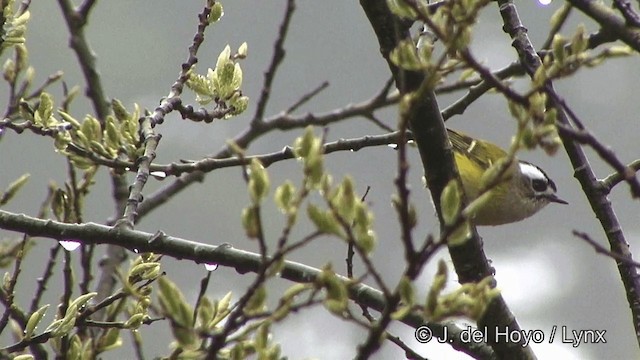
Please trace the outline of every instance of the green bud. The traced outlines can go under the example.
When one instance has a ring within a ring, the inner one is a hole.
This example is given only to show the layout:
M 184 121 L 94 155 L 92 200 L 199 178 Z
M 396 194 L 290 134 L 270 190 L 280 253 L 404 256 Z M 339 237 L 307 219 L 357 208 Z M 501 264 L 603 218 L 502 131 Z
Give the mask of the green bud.
M 0 206 L 7 204 L 18 192 L 26 183 L 30 177 L 30 174 L 26 173 L 28 174 L 24 174 L 10 184 L 4 192 L 0 194 Z
M 234 65 L 231 62 L 230 57 L 231 53 L 230 46 L 226 45 L 224 49 L 220 53 L 216 63 L 216 70 L 220 71 L 223 68 L 228 64 Z
M 111 152 L 112 151 L 107 150 L 102 143 L 91 139 L 90 144 L 90 149 L 100 155 L 107 158 L 114 158 L 116 154 Z
M 94 116 L 87 115 L 84 120 L 81 126 L 80 131 L 87 139 L 87 140 L 92 141 L 101 142 L 102 138 L 102 131 L 101 126 L 98 120 Z
M 18 71 L 20 71 L 24 69 L 28 66 L 28 51 L 25 45 L 24 44 L 20 44 L 20 45 L 15 46 L 16 56 L 16 63 Z
M 335 235 L 342 238 L 344 235 L 339 223 L 334 216 L 330 211 L 324 211 L 312 204 L 309 204 L 307 208 L 307 214 L 309 218 L 314 224 L 318 230 L 324 233 L 331 234 Z
M 607 55 L 613 57 L 617 57 L 628 56 L 634 53 L 633 49 L 626 45 L 624 46 L 612 46 L 607 49 L 606 50 Z
M 211 12 L 209 16 L 209 23 L 214 23 L 218 21 L 223 17 L 224 13 L 223 7 L 221 3 L 220 2 L 216 2 L 211 8 Z
M 120 100 L 116 99 L 112 99 L 111 104 L 112 109 L 115 116 L 121 122 L 126 120 L 130 118 L 130 115 Z
M 5 272 L 3 276 L 2 289 L 6 292 L 8 292 L 10 290 L 11 286 L 12 277 L 10 273 L 9 272 Z
M 567 41 L 563 36 L 559 34 L 555 34 L 552 41 L 552 47 L 555 60 L 560 64 L 563 64 L 565 61 L 567 56 L 565 48 Z
M 424 308 L 425 310 L 425 316 L 426 320 L 430 320 L 430 318 L 435 312 L 437 308 L 438 304 L 438 299 L 441 293 L 444 289 L 446 285 L 448 277 L 448 273 L 447 269 L 446 264 L 441 258 L 438 263 L 438 268 L 436 274 L 429 290 L 427 296 Z
M 539 92 L 535 92 L 529 96 L 529 111 L 531 116 L 535 118 L 542 119 L 544 115 L 546 107 L 546 94 Z
M 50 94 L 46 93 L 47 92 L 42 92 L 40 96 L 40 102 L 37 110 L 35 115 L 37 120 L 36 119 L 36 123 L 45 127 L 47 127 L 51 124 L 50 118 L 52 117 L 53 105 L 53 99 Z
M 451 246 L 455 246 L 464 244 L 471 236 L 472 234 L 471 226 L 469 221 L 465 220 L 463 223 L 456 227 L 456 229 L 451 232 L 447 239 L 448 244 Z
M 69 114 L 61 110 L 58 110 L 58 113 L 63 120 L 63 121 L 68 122 L 71 124 L 74 129 L 78 129 L 82 127 L 79 121 Z
M 20 27 L 26 25 L 30 18 L 30 13 L 29 11 L 25 11 L 24 13 L 19 16 L 12 19 L 11 24 L 14 27 Z
M 219 98 L 226 100 L 230 98 L 230 97 L 236 89 L 234 79 L 236 71 L 236 64 L 227 59 L 228 61 L 224 63 L 221 67 L 216 67 L 215 71 L 216 75 L 214 83 L 214 87 L 217 91 Z
M 202 330 L 206 331 L 213 330 L 206 326 L 213 320 L 214 316 L 214 310 L 213 305 L 211 301 L 208 296 L 203 296 L 200 301 L 197 310 L 197 320 L 202 326 Z
M 231 81 L 230 80 L 232 90 L 235 91 L 239 90 L 243 80 L 243 73 L 239 63 L 235 63 L 233 69 L 233 73 Z
M 343 181 L 334 193 L 330 200 L 334 208 L 336 208 L 338 213 L 347 223 L 351 223 L 355 216 L 355 211 L 356 205 L 359 201 L 355 194 L 353 181 L 350 176 L 346 176 Z
M 269 336 L 270 332 L 269 329 L 269 325 L 265 323 L 264 323 L 260 326 L 259 326 L 257 330 L 255 335 L 255 339 L 254 343 L 257 350 L 264 350 L 268 346 L 269 340 Z
M 84 294 L 80 296 L 70 303 L 69 308 L 73 308 L 80 309 L 89 301 L 98 294 L 96 293 L 98 292 L 89 292 L 91 293 Z
M 514 118 L 521 122 L 527 121 L 528 117 L 528 113 L 526 109 L 521 105 L 513 101 L 508 101 L 508 107 L 510 112 Z M 536 72 L 540 70 L 544 66 L 540 66 Z M 534 77 L 535 79 L 535 74 Z
M 232 115 L 237 115 L 243 113 L 248 108 L 249 102 L 249 97 L 245 96 L 241 96 L 240 95 L 236 96 L 233 96 L 229 104 L 233 109 L 233 111 L 229 114 Z M 237 91 L 234 95 L 239 94 Z
M 4 64 L 3 67 L 3 76 L 6 81 L 10 83 L 14 83 L 16 76 L 16 66 L 15 62 L 11 59 L 7 59 Z
M 251 199 L 254 204 L 259 204 L 268 194 L 270 185 L 270 181 L 267 173 L 262 164 L 258 159 L 254 158 L 251 162 L 249 169 L 249 181 L 248 186 Z
M 100 353 L 115 349 L 121 346 L 123 342 L 119 334 L 119 329 L 114 328 L 110 328 L 99 338 L 97 346 L 97 352 Z
M 440 201 L 441 203 L 441 210 L 444 224 L 448 226 L 452 225 L 456 220 L 459 215 L 461 210 L 462 200 L 462 195 L 460 186 L 457 180 L 453 179 L 446 186 L 443 190 Z
M 243 310 L 244 313 L 249 316 L 258 314 L 264 311 L 266 306 L 266 302 L 267 294 L 266 290 L 264 286 L 260 286 L 255 291 L 248 301 L 246 305 Z
M 243 59 L 247 57 L 248 47 L 247 43 L 245 42 L 244 41 L 238 49 L 237 54 L 238 58 Z
M 250 238 L 258 238 L 260 231 L 260 225 L 257 214 L 257 209 L 253 206 L 242 209 L 241 218 L 242 224 L 246 234 Z
M 274 196 L 274 200 L 279 209 L 285 214 L 289 214 L 291 210 L 295 205 L 295 198 L 294 198 L 296 190 L 295 187 L 290 180 L 288 180 L 276 189 Z
M 128 278 L 129 281 L 136 281 L 152 279 L 158 277 L 160 273 L 160 263 L 156 262 L 151 262 L 147 263 L 142 263 L 135 266 L 129 271 Z
M 574 55 L 580 54 L 586 50 L 588 46 L 588 37 L 585 35 L 586 31 L 584 24 L 580 24 L 577 28 L 576 32 L 573 37 L 571 43 L 571 53 Z
M 371 228 L 373 216 L 368 210 L 365 204 L 361 202 L 356 206 L 354 224 L 355 236 L 355 240 L 358 245 L 366 254 L 370 254 L 374 250 L 376 243 L 376 239 L 375 232 Z
M 414 71 L 421 70 L 423 66 L 417 53 L 413 41 L 405 40 L 399 43 L 397 47 L 392 50 L 390 54 L 390 58 L 391 62 L 400 67 L 406 70 Z
M 402 17 L 400 18 L 416 19 L 418 14 L 416 13 L 414 9 L 403 0 L 387 0 L 387 5 L 390 11 L 397 16 Z
M 333 271 L 329 269 L 324 269 L 318 278 L 326 292 L 326 297 L 324 301 L 325 307 L 330 311 L 336 314 L 342 314 L 346 309 L 348 305 L 348 292 L 344 283 L 339 279 L 337 277 Z
M 24 78 L 24 82 L 28 84 L 30 84 L 32 83 L 35 76 L 35 68 L 32 66 L 28 66 L 25 72 Z M 58 80 L 62 75 L 61 71 L 55 74 L 58 75 L 59 73 L 59 76 L 56 76 Z
M 106 129 L 105 130 L 106 137 L 105 141 L 108 149 L 115 153 L 120 146 L 120 133 L 115 123 L 113 116 L 109 115 L 106 120 L 105 125 Z
M 131 330 L 135 330 L 139 328 L 143 323 L 145 316 L 145 315 L 141 313 L 139 313 L 132 315 L 124 324 L 124 328 Z
M 171 316 L 180 327 L 191 327 L 193 316 L 193 312 L 192 310 L 186 301 L 182 293 L 175 283 L 174 283 L 164 276 L 158 279 L 159 289 L 159 301 L 165 315 Z M 186 334 L 180 334 L 188 337 Z
M 59 221 L 64 221 L 64 215 L 66 211 L 68 204 L 67 205 L 68 200 L 67 195 L 62 189 L 57 189 L 52 199 L 51 208 L 55 218 Z
M 24 354 L 20 355 L 13 357 L 13 360 L 31 360 L 35 359 L 33 355 L 29 354 Z
M 33 313 L 29 318 L 27 324 L 25 328 L 24 335 L 23 339 L 27 340 L 31 339 L 31 337 L 35 330 L 38 324 L 39 324 L 47 310 L 50 305 L 46 304 Z
M 413 285 L 408 277 L 404 276 L 399 280 L 398 286 L 398 292 L 402 301 L 407 305 L 412 306 L 415 302 L 415 291 Z

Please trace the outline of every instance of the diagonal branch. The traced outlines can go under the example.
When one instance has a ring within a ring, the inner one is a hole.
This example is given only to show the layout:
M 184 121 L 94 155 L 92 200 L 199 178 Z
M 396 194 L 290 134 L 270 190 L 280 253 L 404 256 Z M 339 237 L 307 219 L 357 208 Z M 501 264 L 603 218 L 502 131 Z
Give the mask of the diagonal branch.
M 95 223 L 71 224 L 48 220 L 44 220 L 0 210 L 0 229 L 19 232 L 34 237 L 40 237 L 56 240 L 72 238 L 83 243 L 97 245 L 104 244 L 125 248 L 133 252 L 151 252 L 197 263 L 216 264 L 236 269 L 239 273 L 258 272 L 263 268 L 263 255 L 233 248 L 230 244 L 210 245 L 211 240 L 204 242 L 197 242 L 166 235 L 162 233 L 153 234 L 124 228 L 111 227 Z M 479 359 L 491 359 L 493 354 L 492 350 L 483 343 L 463 342 L 460 337 L 462 330 L 453 324 L 430 323 L 426 324 L 420 313 L 412 313 L 402 319 L 402 322 L 414 328 L 428 326 L 433 335 L 441 339 L 446 338 L 453 348 Z M 381 291 L 360 283 L 355 283 L 347 277 L 337 276 L 349 289 L 349 297 L 355 302 L 380 312 L 384 311 L 386 303 Z M 279 276 L 292 282 L 307 283 L 313 282 L 323 271 L 303 264 L 285 260 Z M 267 257 L 267 262 L 272 258 Z
M 631 261 L 617 263 L 618 270 L 626 292 L 628 302 L 631 309 L 633 323 L 638 342 L 640 343 L 640 279 L 636 268 L 628 264 L 633 260 L 631 251 L 620 224 L 612 206 L 595 175 L 582 148 L 576 143 L 564 128 L 571 128 L 567 113 L 559 101 L 560 97 L 553 88 L 553 84 L 549 80 L 544 88 L 550 100 L 550 105 L 557 110 L 557 122 L 563 126 L 557 127 L 566 151 L 571 162 L 577 179 L 580 183 L 594 213 L 599 220 L 602 228 L 606 235 L 610 244 L 611 252 L 622 255 Z M 503 18 L 505 32 L 509 33 L 523 65 L 531 77 L 542 63 L 528 37 L 525 26 L 521 23 L 515 4 L 508 0 L 499 0 L 500 11 Z M 573 4 L 580 2 L 591 2 L 587 0 L 569 0 Z
M 601 27 L 634 49 L 635 51 L 640 52 L 640 29 L 626 26 L 628 25 L 624 18 L 619 16 L 606 5 L 602 2 L 594 0 L 569 0 L 567 1 L 600 24 Z
M 424 73 L 401 70 L 390 59 L 390 53 L 402 40 L 411 39 L 409 32 L 410 22 L 400 20 L 390 12 L 385 1 L 359 0 L 371 24 L 379 42 L 381 51 L 396 81 L 396 85 L 402 95 L 419 93 L 420 97 L 412 96 L 413 103 L 409 105 L 406 116 L 418 146 L 428 184 L 441 224 L 441 229 L 445 229 L 441 216 L 440 197 L 445 186 L 453 179 L 460 179 L 454 162 L 452 149 L 434 92 L 423 89 L 423 83 L 426 77 Z M 534 357 L 529 347 L 514 343 L 507 344 L 496 341 L 495 331 L 521 329 L 501 296 L 497 296 L 488 306 L 483 317 L 483 323 L 492 348 L 500 358 L 530 358 Z M 482 240 L 473 226 L 472 235 L 462 244 L 448 247 L 460 282 L 477 282 L 484 278 L 493 274 L 493 270 L 489 264 L 482 247 Z M 364 346 L 369 345 L 377 333 L 372 332 Z M 387 308 L 380 321 L 387 320 L 389 308 Z M 426 15 L 420 18 L 427 24 L 431 22 Z M 493 85 L 500 87 L 500 82 L 496 80 Z M 405 244 L 405 253 L 409 247 Z

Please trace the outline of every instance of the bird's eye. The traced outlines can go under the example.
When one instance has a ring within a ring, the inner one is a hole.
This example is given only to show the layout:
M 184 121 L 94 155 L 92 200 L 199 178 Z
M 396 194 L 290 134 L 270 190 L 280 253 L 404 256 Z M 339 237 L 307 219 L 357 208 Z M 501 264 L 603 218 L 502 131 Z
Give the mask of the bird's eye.
M 532 188 L 537 192 L 544 192 L 546 191 L 548 186 L 548 181 L 547 183 L 546 179 L 532 179 L 531 185 L 532 183 Z

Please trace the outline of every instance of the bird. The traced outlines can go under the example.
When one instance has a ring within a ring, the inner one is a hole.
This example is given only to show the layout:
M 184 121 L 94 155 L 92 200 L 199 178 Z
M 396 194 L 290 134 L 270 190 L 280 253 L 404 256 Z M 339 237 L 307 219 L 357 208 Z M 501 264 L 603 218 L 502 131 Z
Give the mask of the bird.
M 533 215 L 550 203 L 569 204 L 557 196 L 557 188 L 554 182 L 540 167 L 525 161 L 514 159 L 501 176 L 499 182 L 488 190 L 485 201 L 468 216 L 475 225 L 482 226 L 496 226 L 520 221 Z M 485 171 L 498 161 L 508 156 L 507 152 L 497 145 L 485 140 L 477 139 L 455 130 L 447 129 L 448 135 L 453 147 L 454 157 L 457 166 L 464 191 L 470 202 L 481 195 Z

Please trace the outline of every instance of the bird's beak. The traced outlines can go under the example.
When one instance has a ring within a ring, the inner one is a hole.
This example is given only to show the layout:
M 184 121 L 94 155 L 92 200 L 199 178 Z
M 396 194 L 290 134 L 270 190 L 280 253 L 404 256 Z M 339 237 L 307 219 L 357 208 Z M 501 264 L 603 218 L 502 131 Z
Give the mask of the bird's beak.
M 568 202 L 558 197 L 554 194 L 551 194 L 546 196 L 546 198 L 551 202 L 562 204 L 568 204 Z

